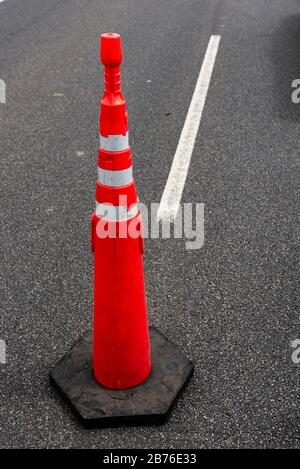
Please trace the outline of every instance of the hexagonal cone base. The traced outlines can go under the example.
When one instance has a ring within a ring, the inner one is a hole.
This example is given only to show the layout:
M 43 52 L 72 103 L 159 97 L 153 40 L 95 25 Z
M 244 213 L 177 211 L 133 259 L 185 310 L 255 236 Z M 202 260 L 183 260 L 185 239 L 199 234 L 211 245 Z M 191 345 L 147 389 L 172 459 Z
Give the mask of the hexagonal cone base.
M 75 412 L 86 428 L 111 427 L 126 425 L 159 425 L 165 423 L 177 399 L 192 376 L 194 368 L 193 364 L 176 349 L 173 344 L 169 341 L 153 327 L 150 327 L 150 335 L 152 358 L 152 371 L 149 378 L 139 386 L 123 390 L 112 390 L 102 386 L 94 379 L 92 369 L 92 335 L 89 331 L 74 345 L 70 351 L 55 367 L 50 374 L 51 383 Z

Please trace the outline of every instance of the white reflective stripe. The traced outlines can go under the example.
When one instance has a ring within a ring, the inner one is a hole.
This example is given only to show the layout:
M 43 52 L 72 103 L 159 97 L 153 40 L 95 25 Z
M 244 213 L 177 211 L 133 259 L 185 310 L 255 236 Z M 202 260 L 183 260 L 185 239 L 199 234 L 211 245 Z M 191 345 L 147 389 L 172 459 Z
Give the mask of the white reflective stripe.
M 139 211 L 137 205 L 132 205 L 128 211 L 128 207 L 122 205 L 120 206 L 116 206 L 105 204 L 100 203 L 96 201 L 96 215 L 102 219 L 110 221 L 115 221 L 126 220 L 131 218 L 138 214 Z
M 100 134 L 100 148 L 107 151 L 113 152 L 126 150 L 129 146 L 129 144 L 128 131 L 125 136 L 123 135 L 109 135 L 108 137 L 104 137 Z
M 132 167 L 122 170 L 113 171 L 104 169 L 98 167 L 98 181 L 102 184 L 106 186 L 115 187 L 119 187 L 127 185 L 132 182 L 133 178 L 133 176 Z

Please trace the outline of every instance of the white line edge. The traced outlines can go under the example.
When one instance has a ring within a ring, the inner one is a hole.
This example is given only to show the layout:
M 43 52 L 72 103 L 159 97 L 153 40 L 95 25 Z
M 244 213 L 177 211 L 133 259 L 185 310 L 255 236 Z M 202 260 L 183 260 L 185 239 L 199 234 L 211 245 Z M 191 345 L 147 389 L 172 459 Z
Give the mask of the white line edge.
M 162 196 L 157 215 L 158 220 L 168 219 L 169 220 L 175 220 L 179 207 L 195 143 L 202 115 L 217 54 L 221 37 L 213 34 L 210 38 L 192 98 L 179 141 L 165 188 Z

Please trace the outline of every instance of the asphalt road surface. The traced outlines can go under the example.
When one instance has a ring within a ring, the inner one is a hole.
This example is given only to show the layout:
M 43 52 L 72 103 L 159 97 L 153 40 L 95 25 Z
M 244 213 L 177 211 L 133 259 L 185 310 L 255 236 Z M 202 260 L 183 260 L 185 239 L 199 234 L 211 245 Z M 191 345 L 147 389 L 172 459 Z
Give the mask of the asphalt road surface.
M 0 78 L 6 82 L 6 104 L 0 104 L 1 179 L 0 288 L 1 296 L 0 339 L 6 342 L 6 364 L 0 364 L 0 447 L 111 448 L 300 447 L 299 364 L 293 363 L 291 342 L 300 337 L 300 324 L 296 283 L 298 265 L 296 167 L 300 149 L 299 130 L 300 105 L 291 103 L 291 82 L 300 77 L 300 1 L 293 0 L 76 0 L 6 0 L 0 3 Z M 134 174 L 141 202 L 160 202 L 210 36 L 222 36 L 181 201 L 205 203 L 205 244 L 201 250 L 186 250 L 184 239 L 147 240 L 144 259 L 150 324 L 154 324 L 196 363 L 195 376 L 165 426 L 85 431 L 49 385 L 48 372 L 92 322 L 93 259 L 90 250 L 89 218 L 94 206 L 98 137 L 98 109 L 102 88 L 103 71 L 98 58 L 98 35 L 111 30 L 122 34 L 124 58 L 122 70 L 123 88 L 129 112 L 130 141 L 134 157 Z

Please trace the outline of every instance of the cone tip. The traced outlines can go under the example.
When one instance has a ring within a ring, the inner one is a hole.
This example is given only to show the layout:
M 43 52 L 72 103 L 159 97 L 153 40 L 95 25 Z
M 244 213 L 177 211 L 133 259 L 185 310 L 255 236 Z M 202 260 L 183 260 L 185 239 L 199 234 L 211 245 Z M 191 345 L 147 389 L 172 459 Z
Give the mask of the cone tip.
M 102 62 L 105 66 L 112 67 L 119 66 L 122 62 L 122 53 L 121 38 L 119 34 L 111 32 L 101 34 L 100 42 L 101 40 L 100 53 L 100 58 Z

